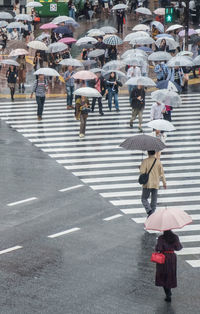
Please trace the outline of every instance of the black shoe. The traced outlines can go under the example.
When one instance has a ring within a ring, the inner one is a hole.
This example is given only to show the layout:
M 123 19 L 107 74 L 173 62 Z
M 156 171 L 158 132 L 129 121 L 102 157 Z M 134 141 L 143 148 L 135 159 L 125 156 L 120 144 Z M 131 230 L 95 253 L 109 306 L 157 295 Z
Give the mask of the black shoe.
M 171 302 L 171 297 L 169 296 L 168 295 L 165 299 L 166 302 Z
M 133 123 L 130 122 L 130 128 L 133 128 Z
M 102 115 L 100 116 L 103 116 L 105 114 L 102 112 L 98 114 Z
M 121 110 L 117 109 L 115 110 L 118 112 Z

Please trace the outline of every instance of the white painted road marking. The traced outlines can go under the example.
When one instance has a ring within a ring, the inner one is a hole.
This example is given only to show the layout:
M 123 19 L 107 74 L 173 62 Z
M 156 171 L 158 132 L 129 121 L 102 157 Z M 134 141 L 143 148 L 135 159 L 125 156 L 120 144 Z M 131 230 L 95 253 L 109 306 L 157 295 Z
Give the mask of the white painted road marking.
M 119 218 L 120 217 L 124 215 L 118 214 L 114 215 L 103 219 L 104 221 L 108 221 Z
M 79 188 L 80 187 L 85 186 L 83 185 L 78 185 L 74 186 L 71 187 L 67 188 L 66 188 L 59 190 L 59 192 L 63 192 L 68 191 Z
M 78 231 L 81 229 L 79 228 L 71 228 L 73 229 L 69 229 L 55 234 L 49 235 L 48 238 L 54 238 L 67 234 Z
M 38 199 L 36 197 L 32 197 L 32 198 L 25 199 L 20 201 L 14 202 L 7 204 L 7 206 L 11 206 L 9 207 L 13 206 L 28 202 L 33 201 Z
M 21 246 L 17 246 L 13 247 L 0 251 L 0 255 L 14 251 L 20 249 L 24 247 Z
M 185 261 L 193 267 L 200 267 L 200 260 L 187 260 Z

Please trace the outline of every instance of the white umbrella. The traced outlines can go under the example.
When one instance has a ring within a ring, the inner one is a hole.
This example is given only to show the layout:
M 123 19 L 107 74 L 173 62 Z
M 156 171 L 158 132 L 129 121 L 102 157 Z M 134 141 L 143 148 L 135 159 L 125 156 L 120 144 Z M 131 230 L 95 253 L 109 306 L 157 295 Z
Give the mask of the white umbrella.
M 64 59 L 58 63 L 61 65 L 68 66 L 79 67 L 83 67 L 82 61 L 81 63 L 79 60 L 72 58 L 66 58 L 68 59 Z
M 51 68 L 42 68 L 38 69 L 35 73 L 34 71 L 34 75 L 38 75 L 53 76 L 60 76 L 60 74 L 55 70 Z
M 25 25 L 20 22 L 12 22 L 8 24 L 6 28 L 9 29 L 14 29 L 14 28 L 18 29 L 25 28 Z
M 47 53 L 53 53 L 60 52 L 66 50 L 68 46 L 65 44 L 61 42 L 57 42 L 50 44 L 48 47 Z
M 102 36 L 106 35 L 104 34 L 106 33 L 98 29 L 92 29 L 94 30 L 90 30 L 88 33 L 88 36 L 95 37 Z
M 51 23 L 56 24 L 57 24 L 63 23 L 70 20 L 76 22 L 73 18 L 66 16 L 59 16 L 55 18 L 54 18 Z
M 27 45 L 28 47 L 33 49 L 40 50 L 46 50 L 49 48 L 45 45 L 46 44 L 38 40 L 33 40 L 35 41 L 30 41 Z
M 187 56 L 192 57 L 193 56 L 193 52 L 189 51 L 183 51 L 185 50 L 181 51 L 175 55 L 178 56 Z
M 142 66 L 143 63 L 144 65 L 145 59 L 144 61 L 144 57 L 140 57 L 138 56 L 136 57 L 132 57 L 124 58 L 123 61 L 126 65 L 133 66 Z
M 14 51 L 13 49 L 9 55 L 9 57 L 13 57 L 21 55 L 25 55 L 28 54 L 28 51 L 24 49 L 14 49 Z
M 154 38 L 148 37 L 137 37 L 139 38 L 135 38 L 130 41 L 130 44 L 135 45 L 146 45 L 155 43 L 156 42 L 152 39 Z
M 88 57 L 91 58 L 96 58 L 100 56 L 104 55 L 105 51 L 104 49 L 97 49 L 93 50 L 88 53 Z
M 165 8 L 157 8 L 157 9 L 153 11 L 155 15 L 165 15 Z
M 146 125 L 151 128 L 158 130 L 165 131 L 172 131 L 176 130 L 172 123 L 166 120 L 162 119 L 156 119 L 158 120 L 153 120 L 147 123 Z
M 16 66 L 19 66 L 20 64 L 16 61 L 12 59 L 5 59 L 0 61 L 2 65 L 3 64 Z
M 154 21 L 150 24 L 153 25 L 162 33 L 164 33 L 164 25 L 158 21 Z
M 138 24 L 132 28 L 132 31 L 150 31 L 150 27 L 148 25 L 142 24 Z
M 172 25 L 166 29 L 166 32 L 172 31 L 178 29 L 183 28 L 181 27 L 185 27 L 183 25 L 175 24 L 173 25 Z
M 139 77 L 133 77 L 128 80 L 125 84 L 126 85 L 132 85 L 137 86 L 135 85 L 150 86 L 156 86 L 155 82 L 151 79 L 152 78 L 141 76 L 137 76 Z
M 154 52 L 148 56 L 148 60 L 151 61 L 169 61 L 172 57 L 170 53 L 163 51 L 156 51 L 158 52 Z
M 190 67 L 194 66 L 194 64 L 193 59 L 187 56 L 174 56 L 176 57 L 172 57 L 167 63 L 168 68 L 169 67 L 173 67 L 177 66 L 182 67 Z
M 26 21 L 30 21 L 31 22 L 32 21 L 32 17 L 30 15 L 26 14 L 19 14 L 15 16 L 16 21 L 17 20 Z
M 32 1 L 33 2 L 29 2 L 26 6 L 26 7 L 30 7 L 34 8 L 39 7 L 43 7 L 43 6 L 40 2 L 36 2 Z
M 193 59 L 194 64 L 197 66 L 199 66 L 200 64 L 200 55 L 197 56 L 197 57 Z
M 43 33 L 37 37 L 36 38 L 35 40 L 42 41 L 45 39 L 50 37 L 50 35 L 46 33 Z
M 102 69 L 100 68 L 94 68 L 90 69 L 91 72 L 96 73 L 101 73 L 102 71 Z
M 77 40 L 78 41 L 74 44 L 77 46 L 79 46 L 83 44 L 89 43 L 96 44 L 98 42 L 95 38 L 87 36 L 86 36 L 84 37 L 83 37 Z
M 131 33 L 127 35 L 126 35 L 123 41 L 126 42 L 126 41 L 130 41 L 136 38 L 141 37 L 148 37 L 148 38 L 150 37 L 148 33 L 144 31 L 138 31 L 136 32 Z
M 141 8 L 137 8 L 135 11 L 138 13 L 146 15 L 152 15 L 152 13 L 148 8 L 140 7 Z
M 8 24 L 8 22 L 6 21 L 0 21 L 0 27 L 2 27 L 2 28 L 7 26 Z
M 112 72 L 116 73 L 116 75 L 117 79 L 124 80 L 124 82 L 127 78 L 126 75 L 122 72 L 118 70 L 110 70 L 108 71 L 102 71 L 102 75 L 107 78 L 109 77 Z
M 74 95 L 84 96 L 89 97 L 102 97 L 102 96 L 97 90 L 97 89 L 89 87 L 83 87 L 81 88 L 80 88 L 74 91 Z
M 167 47 L 168 45 L 170 50 L 175 50 L 179 45 L 174 39 L 166 37 L 160 37 L 162 38 L 158 38 L 155 43 L 157 47 L 159 47 L 161 43 L 161 42 L 164 38 L 166 42 Z
M 124 10 L 128 9 L 128 6 L 124 4 L 120 4 L 122 3 L 115 5 L 112 7 L 112 10 Z
M 103 26 L 105 27 L 101 27 L 100 30 L 104 32 L 106 34 L 112 34 L 117 33 L 117 29 L 111 26 Z
M 128 49 L 130 50 L 126 50 L 121 56 L 122 59 L 133 56 L 135 57 L 136 56 L 142 56 L 147 57 L 147 55 L 143 50 L 139 49 Z
M 125 66 L 125 62 L 124 64 L 123 60 L 112 60 L 114 61 L 110 61 L 106 63 L 105 63 L 102 69 L 102 70 L 106 71 L 111 70 L 117 70 L 124 67 Z
M 3 11 L 1 12 L 0 13 L 0 19 L 6 20 L 13 19 L 13 17 L 10 13 Z
M 182 103 L 182 101 L 180 95 L 176 92 L 172 90 L 166 89 L 159 89 L 161 90 L 157 90 L 151 93 L 151 98 L 156 101 L 164 103 L 166 105 L 173 107 L 179 107 Z

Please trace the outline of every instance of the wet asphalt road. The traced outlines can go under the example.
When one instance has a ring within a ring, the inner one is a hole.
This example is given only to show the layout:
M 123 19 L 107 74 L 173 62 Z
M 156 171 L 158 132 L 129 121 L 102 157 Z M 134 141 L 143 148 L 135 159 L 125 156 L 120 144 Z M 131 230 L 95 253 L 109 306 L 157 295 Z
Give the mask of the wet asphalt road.
M 126 216 L 122 216 L 115 220 L 105 221 L 103 219 L 119 213 L 110 203 L 86 186 L 64 192 L 58 192 L 62 189 L 82 184 L 80 180 L 50 158 L 1 121 L 0 159 L 1 171 L 0 250 L 20 246 L 21 248 L 12 252 L 0 255 L 0 314 L 30 314 L 34 313 L 63 314 L 166 314 L 195 314 L 199 313 L 200 284 L 198 279 L 200 270 L 190 267 L 179 255 L 178 260 L 178 288 L 174 290 L 173 300 L 172 304 L 165 304 L 162 288 L 154 287 L 155 266 L 149 261 L 152 250 L 155 244 L 155 235 L 150 235 Z M 72 228 L 81 228 L 75 232 L 56 238 L 48 238 L 48 236 Z M 31 202 L 11 206 L 7 204 L 33 197 L 37 198 Z

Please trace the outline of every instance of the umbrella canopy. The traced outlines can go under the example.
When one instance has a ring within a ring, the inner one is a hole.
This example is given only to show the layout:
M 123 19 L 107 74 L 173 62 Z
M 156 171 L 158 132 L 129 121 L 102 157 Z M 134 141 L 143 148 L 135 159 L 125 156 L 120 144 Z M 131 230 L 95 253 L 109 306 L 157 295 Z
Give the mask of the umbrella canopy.
M 192 219 L 187 213 L 180 209 L 174 208 L 169 208 L 171 209 L 166 208 L 162 208 L 157 210 L 147 219 L 145 223 L 145 227 L 147 230 L 151 230 L 164 231 L 174 229 L 180 229 L 189 224 L 192 222 Z
M 32 21 L 32 17 L 30 15 L 26 14 L 17 14 L 15 17 L 15 19 L 19 21 L 19 20 L 22 21 L 30 21 L 31 22 Z
M 150 48 L 145 46 L 142 46 L 138 47 L 138 49 L 143 51 L 147 53 L 152 53 L 153 52 L 152 48 Z
M 94 58 L 104 55 L 105 51 L 104 49 L 96 49 L 94 50 L 90 52 L 89 51 L 88 57 L 90 58 Z
M 102 71 L 102 69 L 100 68 L 94 68 L 90 69 L 91 72 L 96 73 L 101 73 Z
M 161 42 L 164 38 L 166 42 L 167 47 L 168 45 L 170 50 L 175 50 L 178 46 L 179 45 L 174 39 L 166 37 L 161 37 L 157 39 L 155 43 L 157 47 L 159 47 L 161 43 Z
M 42 34 L 35 38 L 35 40 L 42 41 L 45 39 L 50 37 L 50 35 L 46 33 L 42 33 Z
M 86 37 L 83 37 L 77 40 L 76 45 L 79 46 L 83 44 L 91 43 L 92 44 L 96 44 L 98 42 L 95 38 L 88 36 L 84 36 Z
M 71 58 L 66 58 L 68 59 L 64 59 L 58 63 L 61 65 L 68 66 L 79 67 L 83 67 L 82 61 L 81 63 L 79 60 Z
M 20 64 L 16 61 L 12 59 L 5 59 L 0 61 L 2 65 L 3 64 L 16 66 L 19 66 Z
M 47 24 L 42 24 L 44 25 L 40 26 L 40 29 L 44 30 L 53 29 L 58 27 L 58 25 L 53 23 L 45 23 Z
M 157 90 L 151 93 L 151 98 L 157 102 L 161 102 L 165 104 L 166 105 L 173 107 L 179 107 L 182 103 L 181 96 L 174 91 L 170 91 L 169 89 L 160 89 L 162 90 Z
M 160 139 L 159 139 L 155 137 L 144 134 L 141 135 L 138 135 L 127 138 L 125 141 L 120 144 L 120 148 L 121 147 L 125 148 L 123 149 L 132 150 L 151 151 L 153 150 L 157 152 L 162 150 L 167 147 L 165 145 Z
M 181 92 L 182 89 L 181 88 L 176 82 L 172 82 L 168 80 L 164 80 L 157 82 L 156 87 L 159 89 L 166 89 L 177 92 Z
M 133 66 L 142 66 L 140 65 L 144 64 L 144 57 L 140 57 L 138 56 L 136 57 L 132 57 L 124 58 L 123 61 L 126 65 Z
M 75 73 L 72 77 L 75 79 L 88 80 L 96 79 L 97 77 L 93 72 L 84 70 L 83 71 L 79 71 Z
M 103 36 L 105 35 L 105 32 L 101 31 L 103 30 L 98 29 L 95 29 L 88 31 L 88 36 L 94 37 Z
M 130 41 L 130 44 L 135 45 L 147 45 L 155 43 L 156 42 L 152 39 L 154 38 L 148 37 L 139 37 L 137 38 L 137 37 L 135 38 Z
M 8 49 L 13 49 L 11 50 L 18 49 L 27 49 L 27 44 L 25 42 L 18 40 L 10 40 L 12 41 L 8 41 L 6 47 Z
M 138 31 L 136 32 L 131 33 L 127 35 L 126 35 L 123 41 L 126 42 L 126 41 L 130 41 L 136 38 L 141 37 L 148 37 L 148 38 L 150 37 L 148 33 L 144 31 Z
M 176 57 L 172 57 L 167 63 L 168 68 L 169 67 L 173 67 L 178 66 L 182 67 L 187 66 L 185 67 L 190 67 L 194 66 L 194 62 L 193 62 L 192 58 L 191 58 L 187 56 L 174 56 Z
M 103 26 L 105 27 L 101 27 L 100 30 L 104 32 L 106 34 L 113 34 L 117 33 L 117 29 L 111 26 Z
M 0 14 L 0 19 L 6 20 L 13 19 L 13 17 L 10 13 L 3 11 L 1 11 Z
M 139 77 L 133 77 L 128 80 L 125 84 L 126 85 L 132 85 L 136 86 L 134 85 L 150 86 L 156 86 L 155 82 L 151 79 L 152 78 L 141 76 L 137 76 Z
M 189 37 L 190 36 L 194 34 L 197 34 L 195 30 L 193 29 L 189 29 L 188 32 Z M 178 35 L 181 37 L 185 37 L 185 30 L 183 30 L 179 32 Z
M 164 33 L 163 34 L 159 34 L 155 36 L 157 39 L 159 38 L 166 39 L 164 38 L 169 38 L 174 39 L 172 35 Z
M 54 42 L 56 43 L 53 43 L 48 46 L 48 48 L 47 52 L 50 53 L 55 53 L 63 51 L 67 49 L 67 45 L 63 43 L 59 42 Z
M 165 15 L 165 8 L 157 8 L 157 9 L 153 11 L 155 15 Z
M 6 28 L 9 29 L 14 29 L 14 28 L 18 29 L 25 28 L 25 25 L 20 22 L 12 22 L 8 24 Z
M 124 10 L 128 9 L 128 6 L 122 3 L 115 5 L 112 7 L 112 10 Z
M 181 51 L 175 55 L 178 56 L 187 56 L 192 57 L 193 56 L 193 52 L 189 51 L 182 50 L 184 51 Z
M 197 57 L 193 59 L 193 61 L 196 66 L 200 66 L 200 55 L 197 56 Z
M 8 24 L 8 22 L 6 21 L 0 21 L 0 27 L 2 28 L 7 26 Z
M 102 69 L 102 70 L 106 71 L 111 70 L 117 70 L 124 67 L 125 65 L 125 63 L 123 61 L 119 60 L 112 60 L 114 61 L 110 61 L 105 64 L 104 65 Z
M 121 45 L 123 43 L 122 39 L 116 35 L 112 35 L 106 38 L 104 38 L 103 42 L 108 45 L 114 45 L 112 46 Z
M 28 53 L 28 51 L 24 49 L 15 49 L 14 51 L 13 49 L 9 55 L 9 57 L 12 57 L 22 55 L 27 55 Z
M 38 69 L 35 73 L 34 71 L 34 75 L 38 75 L 53 76 L 60 76 L 60 74 L 55 70 L 51 68 L 42 68 Z
M 158 52 L 153 52 L 153 53 L 149 55 L 148 60 L 151 61 L 169 61 L 172 57 L 170 53 L 163 51 L 156 51 Z
M 66 16 L 59 16 L 55 18 L 52 20 L 52 23 L 56 24 L 65 23 L 65 22 L 70 20 L 76 22 L 73 18 Z
M 175 24 L 173 25 L 172 25 L 166 29 L 166 32 L 172 31 L 178 29 L 183 28 L 181 27 L 185 27 L 183 25 Z
M 150 24 L 153 25 L 162 33 L 164 33 L 164 26 L 161 22 L 155 21 L 154 21 Z
M 112 72 L 116 73 L 116 76 L 118 80 L 122 81 L 126 81 L 127 79 L 126 75 L 122 72 L 117 70 L 111 70 L 104 72 L 102 70 L 102 75 L 107 79 L 109 79 L 109 77 Z
M 35 41 L 30 41 L 27 45 L 28 47 L 33 49 L 40 50 L 46 50 L 49 48 L 45 45 L 46 44 L 38 40 L 33 40 Z
M 67 44 L 71 44 L 76 42 L 76 39 L 75 39 L 71 37 L 65 37 L 61 39 L 57 42 L 61 42 Z
M 86 60 L 82 60 L 82 62 L 85 68 L 86 67 L 90 67 L 92 65 L 96 65 L 97 61 L 93 59 L 90 60 L 90 59 Z
M 38 7 L 43 7 L 43 6 L 40 2 L 36 2 L 32 1 L 33 2 L 29 2 L 26 6 L 27 7 L 37 8 Z
M 132 28 L 132 31 L 149 31 L 150 29 L 151 28 L 147 25 L 143 24 L 138 24 Z
M 130 50 L 126 50 L 121 56 L 122 59 L 133 56 L 133 57 L 138 56 L 142 56 L 147 57 L 147 55 L 143 50 L 137 49 L 128 49 Z
M 84 44 L 80 44 L 78 47 L 81 49 L 91 49 L 95 48 L 94 44 L 86 43 L 82 43 Z
M 176 130 L 172 123 L 166 120 L 162 119 L 155 119 L 157 120 L 153 120 L 147 123 L 146 125 L 151 128 L 158 130 L 165 131 L 167 132 Z
M 66 33 L 69 37 L 73 34 L 71 30 L 66 26 L 60 26 L 56 28 L 52 31 L 58 34 L 66 35 Z
M 74 95 L 77 95 L 89 97 L 102 97 L 102 96 L 97 90 L 97 89 L 89 87 L 83 87 L 81 88 L 80 88 L 74 91 Z
M 152 13 L 148 8 L 140 7 L 141 8 L 137 8 L 135 11 L 138 13 L 146 15 L 152 15 Z

